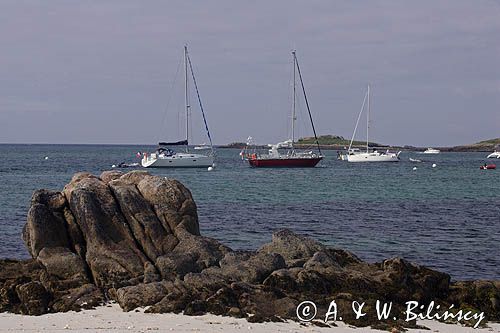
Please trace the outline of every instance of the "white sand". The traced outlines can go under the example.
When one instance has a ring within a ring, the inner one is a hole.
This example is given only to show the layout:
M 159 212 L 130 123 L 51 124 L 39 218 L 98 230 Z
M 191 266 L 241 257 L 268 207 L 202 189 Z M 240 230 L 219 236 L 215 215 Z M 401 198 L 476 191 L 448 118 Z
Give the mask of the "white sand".
M 207 315 L 195 317 L 172 314 L 149 314 L 142 312 L 123 312 L 116 303 L 108 306 L 102 306 L 94 310 L 88 310 L 79 312 L 59 313 L 40 316 L 26 316 L 7 313 L 0 313 L 0 332 L 80 332 L 84 333 L 95 332 L 209 332 L 250 332 L 263 333 L 286 332 L 336 332 L 340 333 L 382 332 L 365 328 L 352 328 L 338 322 L 339 327 L 333 328 L 322 328 L 314 326 L 302 326 L 295 322 L 281 323 L 249 323 L 244 319 L 240 319 L 211 315 Z M 485 329 L 475 329 L 429 321 L 418 322 L 432 330 L 409 330 L 409 332 L 420 332 L 424 333 L 437 332 L 447 333 L 474 332 L 500 332 L 500 324 L 491 324 Z

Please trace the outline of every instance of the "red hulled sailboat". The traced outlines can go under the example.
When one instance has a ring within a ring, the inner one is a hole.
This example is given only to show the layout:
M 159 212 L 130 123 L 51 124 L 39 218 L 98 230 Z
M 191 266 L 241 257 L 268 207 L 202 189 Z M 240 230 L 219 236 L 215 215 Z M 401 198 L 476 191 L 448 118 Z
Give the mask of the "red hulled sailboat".
M 267 167 L 271 168 L 280 167 L 315 167 L 323 158 L 317 137 L 301 73 L 295 50 L 292 51 L 293 65 L 293 94 L 291 134 L 291 139 L 275 144 L 268 144 L 269 150 L 265 153 L 260 153 L 255 148 L 251 149 L 252 143 L 252 137 L 248 138 L 246 147 L 240 154 L 242 158 L 247 160 L 252 167 Z M 294 145 L 295 135 L 296 107 L 296 89 L 296 80 L 297 76 L 299 78 L 312 129 L 314 134 L 315 142 L 318 152 L 314 152 L 311 150 L 304 151 L 295 149 Z

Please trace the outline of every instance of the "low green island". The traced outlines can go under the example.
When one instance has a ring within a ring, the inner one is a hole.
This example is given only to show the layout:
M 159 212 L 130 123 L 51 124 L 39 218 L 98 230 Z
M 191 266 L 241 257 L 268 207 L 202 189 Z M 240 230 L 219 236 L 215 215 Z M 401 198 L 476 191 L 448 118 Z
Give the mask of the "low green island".
M 461 152 L 461 151 L 465 152 L 470 151 L 485 152 L 492 151 L 499 148 L 496 147 L 500 146 L 500 138 L 494 138 L 492 139 L 484 140 L 479 142 L 467 145 L 456 146 L 449 148 L 442 149 L 445 151 L 454 151 Z
M 340 147 L 349 146 L 350 141 L 342 136 L 332 135 L 322 135 L 318 137 L 318 143 L 322 146 L 338 146 Z M 300 138 L 297 142 L 297 144 L 302 145 L 307 145 L 316 144 L 316 141 L 314 137 L 306 137 Z M 353 141 L 353 146 L 366 146 L 366 141 Z M 369 142 L 369 146 L 374 147 L 382 146 L 380 144 L 373 142 Z
M 475 152 L 484 152 L 496 150 L 499 145 L 500 147 L 500 138 L 494 138 L 467 145 L 462 145 L 449 147 L 433 146 L 443 151 L 468 152 L 466 151 Z M 340 150 L 349 146 L 350 140 L 338 135 L 322 135 L 318 137 L 318 144 L 324 149 L 335 149 Z M 369 147 L 389 147 L 393 149 L 415 151 L 423 151 L 428 147 L 419 147 L 407 145 L 402 146 L 392 145 L 386 145 L 374 142 L 369 142 Z M 304 137 L 298 139 L 295 143 L 295 147 L 308 147 L 316 144 L 316 141 L 314 137 Z M 221 148 L 237 148 L 241 149 L 247 146 L 245 142 L 234 142 L 226 145 L 218 146 Z M 358 148 L 366 146 L 366 141 L 353 141 L 352 146 Z M 258 145 L 255 147 L 268 147 L 264 145 Z
M 318 142 L 322 147 L 329 148 L 338 149 L 342 149 L 349 146 L 350 142 L 351 141 L 341 136 L 333 135 L 322 135 L 318 137 Z M 295 146 L 299 147 L 304 146 L 316 145 L 316 141 L 314 137 L 303 137 L 295 141 Z M 246 147 L 246 143 L 242 142 L 234 142 L 220 147 L 224 148 L 237 148 L 241 149 Z M 366 147 L 366 141 L 353 141 L 353 147 Z M 384 146 L 378 143 L 373 142 L 369 142 L 370 147 L 379 147 Z M 262 145 L 258 145 L 256 146 L 265 147 Z

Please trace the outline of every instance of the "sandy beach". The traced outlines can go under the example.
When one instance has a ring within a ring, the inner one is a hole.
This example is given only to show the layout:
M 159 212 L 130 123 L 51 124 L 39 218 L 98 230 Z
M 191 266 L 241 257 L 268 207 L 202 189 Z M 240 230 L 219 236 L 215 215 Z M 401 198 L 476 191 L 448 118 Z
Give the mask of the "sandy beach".
M 296 322 L 276 323 L 250 323 L 243 319 L 211 315 L 196 316 L 192 317 L 178 314 L 148 314 L 141 310 L 134 312 L 123 312 L 117 304 L 106 305 L 93 310 L 86 310 L 79 312 L 73 312 L 50 314 L 39 316 L 26 316 L 8 313 L 0 313 L 0 332 L 138 332 L 234 332 L 249 331 L 261 333 L 284 332 L 378 332 L 382 331 L 365 328 L 354 328 L 338 322 L 338 327 L 330 328 L 324 328 L 310 325 L 304 326 Z M 411 329 L 407 332 L 441 332 L 445 333 L 464 332 L 500 332 L 500 323 L 490 323 L 488 328 L 474 329 L 457 325 L 445 324 L 433 321 L 423 321 L 418 323 L 431 329 L 431 331 L 420 329 Z

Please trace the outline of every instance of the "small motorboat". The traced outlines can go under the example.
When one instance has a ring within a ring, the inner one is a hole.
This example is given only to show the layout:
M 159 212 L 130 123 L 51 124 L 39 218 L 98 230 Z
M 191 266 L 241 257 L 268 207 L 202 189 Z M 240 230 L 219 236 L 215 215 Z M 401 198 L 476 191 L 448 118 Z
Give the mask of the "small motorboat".
M 499 144 L 495 146 L 494 152 L 488 155 L 487 158 L 496 158 L 500 159 L 500 144 Z
M 480 166 L 480 168 L 481 170 L 496 169 L 496 165 L 494 164 L 487 164 Z
M 116 165 L 114 164 L 113 163 L 112 168 L 128 168 L 135 167 L 139 166 L 139 163 L 128 163 L 122 162 Z
M 487 156 L 487 158 L 496 158 L 500 159 L 500 151 L 496 151 L 492 153 Z
M 428 148 L 424 151 L 420 153 L 425 154 L 439 154 L 440 152 L 440 150 L 432 148 Z
M 197 150 L 208 150 L 212 149 L 211 146 L 208 145 L 204 143 L 203 144 L 196 146 L 192 149 Z

